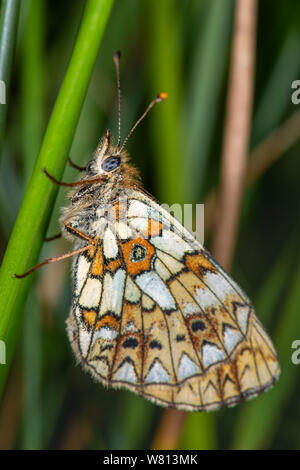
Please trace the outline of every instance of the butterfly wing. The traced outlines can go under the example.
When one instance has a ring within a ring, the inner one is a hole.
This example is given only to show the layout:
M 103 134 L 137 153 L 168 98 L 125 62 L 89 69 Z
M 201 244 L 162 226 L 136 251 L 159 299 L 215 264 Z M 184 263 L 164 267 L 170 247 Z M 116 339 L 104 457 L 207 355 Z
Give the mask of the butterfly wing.
M 127 199 L 123 204 L 124 211 L 122 216 L 119 206 L 105 226 L 102 240 L 91 252 L 79 254 L 74 271 L 74 302 L 68 323 L 68 331 L 76 355 L 86 368 L 103 383 L 116 387 L 126 387 L 159 404 L 187 410 L 209 410 L 233 404 L 256 395 L 272 386 L 280 374 L 277 356 L 271 341 L 256 316 L 249 300 L 242 291 L 183 226 L 158 204 L 142 192 L 135 190 L 127 190 Z

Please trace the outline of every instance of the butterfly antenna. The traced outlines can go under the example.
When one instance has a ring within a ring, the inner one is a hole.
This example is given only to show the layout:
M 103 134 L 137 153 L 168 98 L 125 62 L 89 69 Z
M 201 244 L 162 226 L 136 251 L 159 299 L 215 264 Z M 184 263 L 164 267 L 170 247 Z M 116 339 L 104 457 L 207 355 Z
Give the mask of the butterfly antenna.
M 121 146 L 120 145 L 121 137 L 121 97 L 120 76 L 120 61 L 121 53 L 118 49 L 114 54 L 113 59 L 115 64 L 117 80 L 118 98 L 118 140 L 117 147 Z
M 126 144 L 128 140 L 137 127 L 140 123 L 145 117 L 156 103 L 158 103 L 166 99 L 167 99 L 168 95 L 166 92 L 161 92 L 163 93 L 158 94 L 155 99 L 151 101 L 151 102 L 146 109 L 142 115 L 137 121 L 129 132 L 122 145 L 120 149 L 120 153 L 122 151 Z

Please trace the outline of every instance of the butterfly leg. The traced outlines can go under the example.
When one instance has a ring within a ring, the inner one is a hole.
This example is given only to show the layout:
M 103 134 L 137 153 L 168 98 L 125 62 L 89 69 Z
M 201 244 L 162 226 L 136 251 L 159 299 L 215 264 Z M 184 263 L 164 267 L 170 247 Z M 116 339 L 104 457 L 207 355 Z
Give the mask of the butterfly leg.
M 66 186 L 70 187 L 74 186 L 74 183 L 70 183 L 62 182 L 57 180 L 51 175 L 48 172 L 44 167 L 43 170 L 43 171 L 46 176 L 54 183 L 57 185 L 62 186 Z
M 70 166 L 80 171 L 85 171 L 86 167 L 84 165 L 83 167 L 79 166 L 73 162 L 69 156 L 68 157 L 67 159 Z
M 60 233 L 57 234 L 51 237 L 45 237 L 44 240 L 45 242 L 49 242 L 62 237 L 62 234 Z
M 96 244 L 95 240 L 94 240 L 86 235 L 82 232 L 74 228 L 70 225 L 65 225 L 65 229 L 70 233 L 82 239 L 87 241 L 91 244 Z M 46 237 L 45 236 L 44 241 L 49 242 L 62 237 L 62 234 L 60 233 L 57 234 L 51 237 Z
M 68 224 L 67 224 L 64 226 L 67 231 L 73 235 L 74 235 L 81 239 L 89 242 L 90 244 L 95 246 L 97 244 L 97 240 L 91 238 L 82 232 Z
M 14 277 L 21 278 L 25 277 L 34 271 L 47 264 L 54 262 L 59 261 L 66 258 L 88 250 L 97 244 L 97 240 L 92 239 L 82 232 L 68 224 L 64 226 L 66 230 L 81 239 L 89 242 L 89 245 L 74 251 L 61 256 L 47 259 L 43 262 L 35 266 L 28 271 L 20 275 L 14 274 Z M 61 236 L 61 233 L 56 235 L 45 239 L 46 241 L 50 241 Z
M 31 269 L 24 273 L 19 275 L 15 273 L 14 272 L 14 277 L 19 279 L 25 277 L 41 267 L 47 264 L 59 261 L 78 254 L 88 250 L 94 246 L 93 243 L 92 245 L 88 245 L 86 246 L 69 253 L 56 257 L 46 259 L 46 260 L 39 264 L 31 268 Z
M 94 183 L 102 183 L 105 179 L 105 177 L 101 176 L 97 176 L 97 177 L 85 180 L 82 180 L 70 183 L 59 181 L 49 174 L 46 168 L 42 168 L 44 173 L 51 181 L 57 185 L 61 186 L 74 187 L 81 186 L 85 186 Z

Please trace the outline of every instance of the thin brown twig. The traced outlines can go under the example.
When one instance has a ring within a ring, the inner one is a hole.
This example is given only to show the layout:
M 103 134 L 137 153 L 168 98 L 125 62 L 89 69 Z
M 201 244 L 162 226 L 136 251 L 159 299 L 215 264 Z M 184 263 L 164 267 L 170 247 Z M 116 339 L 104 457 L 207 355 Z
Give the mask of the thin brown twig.
M 179 437 L 180 436 L 186 414 L 186 412 L 179 410 L 173 409 L 169 409 L 164 411 L 161 419 L 156 431 L 151 447 L 152 450 L 173 450 L 177 448 Z
M 245 188 L 249 187 L 254 183 L 280 158 L 300 139 L 300 111 L 295 111 L 282 125 L 275 130 L 252 150 L 249 157 L 249 161 L 245 177 Z M 217 190 L 213 188 L 206 198 L 205 203 L 205 234 L 208 235 L 215 221 L 215 217 L 217 209 Z
M 218 222 L 213 240 L 213 253 L 217 260 L 225 269 L 230 270 L 237 233 L 246 166 L 252 109 L 255 53 L 256 10 L 257 6 L 256 0 L 237 0 L 236 4 L 231 64 L 229 82 L 225 126 L 222 156 L 221 179 L 219 199 Z
M 89 442 L 91 438 L 92 430 L 91 426 L 87 419 L 80 414 L 73 417 L 68 424 L 65 430 L 63 439 L 59 447 L 62 450 L 79 450 L 86 449 Z

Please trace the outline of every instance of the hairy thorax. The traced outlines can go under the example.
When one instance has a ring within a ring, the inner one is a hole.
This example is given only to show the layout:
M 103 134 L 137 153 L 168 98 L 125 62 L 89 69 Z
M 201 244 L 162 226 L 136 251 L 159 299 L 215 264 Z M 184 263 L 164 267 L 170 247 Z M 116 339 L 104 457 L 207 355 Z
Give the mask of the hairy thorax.
M 99 184 L 91 183 L 93 184 L 84 186 L 78 190 L 72 191 L 68 194 L 68 198 L 71 202 L 69 206 L 63 208 L 60 222 L 65 237 L 74 240 L 74 236 L 67 231 L 66 232 L 65 226 L 71 226 L 76 229 L 79 230 L 89 237 L 94 239 L 97 230 L 95 224 L 99 218 L 99 215 L 105 215 L 105 213 L 121 195 L 122 191 L 122 187 L 121 183 L 122 177 L 121 175 L 114 175 L 114 177 L 107 181 Z

